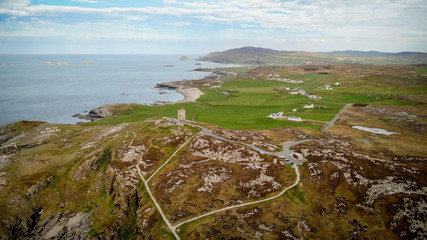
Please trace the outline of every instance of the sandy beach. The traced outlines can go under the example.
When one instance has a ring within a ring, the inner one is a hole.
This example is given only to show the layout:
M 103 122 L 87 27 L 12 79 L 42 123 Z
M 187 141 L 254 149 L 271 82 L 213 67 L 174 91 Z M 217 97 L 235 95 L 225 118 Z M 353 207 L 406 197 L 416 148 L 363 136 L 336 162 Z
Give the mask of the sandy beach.
M 199 98 L 203 93 L 200 89 L 196 88 L 180 87 L 174 90 L 184 96 L 184 99 L 177 102 L 177 103 L 188 102 L 193 102 Z

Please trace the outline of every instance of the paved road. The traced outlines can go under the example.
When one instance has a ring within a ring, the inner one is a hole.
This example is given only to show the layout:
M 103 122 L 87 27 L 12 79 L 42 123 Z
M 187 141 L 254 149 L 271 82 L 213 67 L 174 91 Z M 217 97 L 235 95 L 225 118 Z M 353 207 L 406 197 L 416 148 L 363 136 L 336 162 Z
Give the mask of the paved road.
M 197 220 L 204 217 L 228 210 L 241 207 L 269 201 L 277 198 L 284 194 L 285 192 L 294 187 L 299 183 L 300 179 L 300 174 L 298 168 L 296 164 L 294 164 L 297 177 L 295 183 L 280 192 L 276 195 L 268 198 L 246 203 L 230 206 L 207 213 L 184 221 L 174 226 L 170 222 L 167 218 L 162 209 L 160 205 L 155 198 L 152 193 L 148 185 L 148 183 L 154 175 L 168 163 L 188 142 L 194 138 L 194 136 L 189 139 L 176 150 L 165 163 L 161 166 L 146 180 L 144 178 L 138 165 L 136 165 L 139 175 L 143 181 L 149 195 L 162 217 L 165 222 L 176 238 L 176 239 L 180 240 L 180 238 L 176 231 L 176 229 L 184 224 Z M 252 144 L 231 140 L 214 134 L 208 129 L 195 123 L 187 122 L 183 122 L 183 124 L 186 124 L 201 128 L 202 130 L 198 133 L 205 135 L 217 138 L 218 139 L 247 146 L 263 154 L 273 155 L 278 157 L 285 156 L 296 163 L 296 159 L 295 159 L 290 155 L 291 151 L 290 148 L 294 146 L 312 140 L 310 139 L 303 140 L 297 141 L 289 141 L 284 143 L 283 148 L 281 152 L 269 152 L 264 150 L 257 147 Z M 135 134 L 133 133 L 135 139 Z
M 321 132 L 323 133 L 327 131 L 333 124 L 341 115 L 341 114 L 345 112 L 346 109 L 352 105 L 353 104 L 346 104 L 336 115 L 326 126 L 322 128 Z
M 292 141 L 288 141 L 283 144 L 283 146 L 282 151 L 277 153 L 273 153 L 273 155 L 280 157 L 281 156 L 285 156 L 290 158 L 290 159 L 295 161 L 295 159 L 291 158 L 290 153 L 291 155 L 291 151 L 290 148 L 299 144 L 307 142 L 313 140 L 311 139 L 304 139 L 306 140 Z

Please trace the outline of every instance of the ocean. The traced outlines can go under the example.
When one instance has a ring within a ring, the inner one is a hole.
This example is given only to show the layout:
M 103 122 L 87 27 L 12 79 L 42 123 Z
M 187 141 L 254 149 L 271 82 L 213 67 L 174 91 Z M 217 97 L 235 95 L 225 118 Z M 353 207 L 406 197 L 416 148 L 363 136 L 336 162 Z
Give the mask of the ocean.
M 211 68 L 224 66 L 220 64 L 205 62 L 199 62 L 203 65 L 196 65 L 195 56 L 190 56 L 190 60 L 180 60 L 180 55 L 0 55 L 0 125 L 22 120 L 43 121 L 54 123 L 75 123 L 83 120 L 71 117 L 77 113 L 84 114 L 85 112 L 102 105 L 116 103 L 128 103 L 151 104 L 157 101 L 168 101 L 175 102 L 183 99 L 182 95 L 172 91 L 155 88 L 156 83 L 202 78 L 210 73 L 190 71 L 198 67 Z M 69 65 L 56 65 L 57 62 L 67 62 Z M 51 64 L 42 64 L 46 62 L 51 62 Z M 161 95 L 160 92 L 167 92 Z

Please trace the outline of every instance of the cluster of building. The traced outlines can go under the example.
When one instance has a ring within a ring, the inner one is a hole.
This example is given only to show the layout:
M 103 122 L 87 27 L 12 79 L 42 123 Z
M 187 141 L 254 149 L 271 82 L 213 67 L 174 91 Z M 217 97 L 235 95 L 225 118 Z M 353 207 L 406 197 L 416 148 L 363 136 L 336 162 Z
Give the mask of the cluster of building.
M 282 112 L 274 113 L 273 113 L 267 116 L 268 118 L 277 119 L 284 119 L 294 121 L 299 121 L 303 120 L 299 117 L 293 116 L 283 116 L 283 112 L 281 111 Z
M 294 95 L 299 95 L 297 94 L 301 95 L 306 96 L 311 99 L 314 100 L 319 100 L 323 98 L 317 95 L 311 94 L 310 94 L 305 90 L 303 89 L 295 88 L 290 92 L 289 93 L 289 94 Z
M 324 89 L 328 90 L 332 90 L 333 88 L 332 89 L 332 84 L 328 83 L 329 84 L 325 84 Z M 341 83 L 337 82 L 333 84 L 336 86 L 340 86 L 340 84 Z
M 293 116 L 283 116 L 283 111 L 277 113 L 273 113 L 267 116 L 268 118 L 277 119 L 282 119 L 294 121 L 299 121 L 303 120 L 299 117 Z M 309 104 L 305 105 L 302 107 L 306 109 L 314 108 L 314 104 L 312 103 Z M 293 112 L 297 112 L 297 110 L 296 108 L 291 111 Z
M 280 75 L 276 74 L 275 75 L 271 74 L 268 74 L 267 77 L 268 80 L 274 80 L 281 81 L 289 83 L 292 83 L 299 84 L 304 82 L 302 80 L 298 80 L 285 78 L 281 78 Z

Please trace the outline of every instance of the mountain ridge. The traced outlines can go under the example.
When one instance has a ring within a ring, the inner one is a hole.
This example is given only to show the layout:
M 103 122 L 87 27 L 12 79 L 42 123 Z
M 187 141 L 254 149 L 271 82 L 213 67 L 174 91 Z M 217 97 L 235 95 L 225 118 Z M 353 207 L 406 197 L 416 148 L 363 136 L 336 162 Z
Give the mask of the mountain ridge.
M 338 51 L 340 50 L 325 52 L 320 52 L 300 51 L 296 51 L 276 50 L 269 48 L 258 47 L 248 46 L 238 48 L 234 48 L 222 51 L 212 52 L 208 54 L 232 53 L 249 54 L 269 53 L 270 54 L 287 54 L 304 53 L 308 53 L 322 55 L 340 55 L 363 56 L 373 57 L 386 56 L 397 56 L 420 55 L 427 55 L 427 53 L 425 52 L 401 51 L 403 52 L 384 52 L 372 50 L 368 51 L 354 50 L 348 50 Z
M 211 61 L 221 63 L 231 63 L 254 64 L 301 64 L 309 62 L 321 63 L 322 62 L 348 62 L 367 63 L 390 64 L 399 64 L 404 63 L 406 64 L 427 63 L 427 53 L 423 52 L 412 52 L 408 51 L 393 53 L 389 52 L 352 50 L 325 52 L 293 51 L 276 50 L 267 48 L 247 46 L 245 47 L 229 49 L 224 51 L 212 52 L 204 56 L 199 57 L 198 60 L 205 61 Z M 365 59 L 357 59 L 357 61 L 350 58 L 367 58 Z M 299 60 L 296 58 L 311 58 L 309 59 Z M 383 59 L 372 59 L 374 58 L 385 58 Z M 348 59 L 338 59 L 343 57 Z

